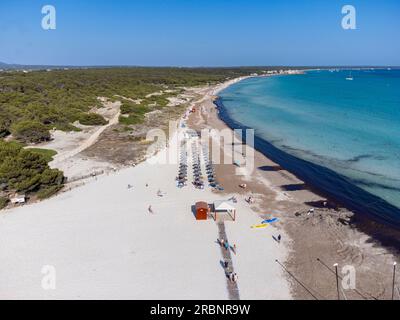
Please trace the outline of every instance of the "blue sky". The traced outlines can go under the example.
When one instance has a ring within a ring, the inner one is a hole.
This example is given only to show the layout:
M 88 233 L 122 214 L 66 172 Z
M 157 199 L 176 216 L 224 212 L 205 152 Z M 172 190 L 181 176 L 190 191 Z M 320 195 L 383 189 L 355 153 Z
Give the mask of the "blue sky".
M 68 65 L 90 65 L 217 66 L 252 65 L 400 65 L 400 0 L 350 0 L 346 1 L 328 0 L 229 0 L 114 0 L 110 1 L 96 0 L 49 0 L 45 1 L 29 0 L 0 0 L 0 61 L 10 63 Z M 41 7 L 47 4 L 54 5 L 57 11 L 57 30 L 44 31 L 41 27 Z M 357 30 L 344 30 L 341 26 L 341 7 L 347 4 L 353 5 L 357 11 Z

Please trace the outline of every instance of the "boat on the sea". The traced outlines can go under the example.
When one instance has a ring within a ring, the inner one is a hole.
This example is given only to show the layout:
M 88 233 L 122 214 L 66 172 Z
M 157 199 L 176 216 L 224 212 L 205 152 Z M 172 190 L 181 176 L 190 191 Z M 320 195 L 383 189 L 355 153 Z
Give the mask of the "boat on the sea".
M 350 73 L 350 74 L 347 78 L 346 76 L 346 80 L 350 81 L 354 80 L 354 79 L 351 72 Z

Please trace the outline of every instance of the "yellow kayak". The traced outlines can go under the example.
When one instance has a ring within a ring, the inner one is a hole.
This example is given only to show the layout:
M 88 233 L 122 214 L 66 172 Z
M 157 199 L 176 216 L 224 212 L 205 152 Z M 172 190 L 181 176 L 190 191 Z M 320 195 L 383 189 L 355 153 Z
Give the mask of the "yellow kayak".
M 265 224 L 260 224 L 251 226 L 251 228 L 256 229 L 264 228 L 268 226 L 268 224 L 263 223 Z

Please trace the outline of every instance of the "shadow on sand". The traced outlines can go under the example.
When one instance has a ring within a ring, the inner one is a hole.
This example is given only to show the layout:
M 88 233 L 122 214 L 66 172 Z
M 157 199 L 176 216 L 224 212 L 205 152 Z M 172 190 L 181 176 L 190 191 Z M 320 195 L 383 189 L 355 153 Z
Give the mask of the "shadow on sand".
M 278 165 L 273 165 L 275 166 L 261 166 L 257 168 L 262 171 L 267 171 L 271 172 L 276 171 L 280 171 L 284 169 L 282 167 Z
M 306 184 L 302 183 L 298 184 L 294 184 L 282 185 L 281 188 L 282 190 L 287 191 L 296 191 L 305 190 L 307 189 Z

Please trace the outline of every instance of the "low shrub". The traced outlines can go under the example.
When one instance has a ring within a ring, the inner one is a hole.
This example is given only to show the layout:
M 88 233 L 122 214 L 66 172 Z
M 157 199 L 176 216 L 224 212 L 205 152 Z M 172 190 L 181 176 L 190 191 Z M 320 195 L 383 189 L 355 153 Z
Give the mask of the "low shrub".
M 80 124 L 84 125 L 93 126 L 102 125 L 106 125 L 108 122 L 105 118 L 98 114 L 94 113 L 83 113 L 79 116 L 79 120 Z
M 0 198 L 0 210 L 6 207 L 7 205 L 9 200 L 7 199 L 9 198 L 1 197 Z
M 120 116 L 119 121 L 121 124 L 128 125 L 133 125 L 142 123 L 144 120 L 144 115 L 138 114 L 131 114 L 128 116 Z
M 52 150 L 38 151 L 23 148 L 21 144 L 14 142 L 7 142 L 3 140 L 0 140 L 0 184 L 4 185 L 4 189 L 11 191 L 29 193 L 33 194 L 39 191 L 53 186 L 59 188 L 63 185 L 65 179 L 63 173 L 57 169 L 51 169 L 48 164 L 50 153 L 53 154 Z
M 15 123 L 11 128 L 11 131 L 14 137 L 20 141 L 28 143 L 36 143 L 50 140 L 51 136 L 47 127 L 41 123 L 37 121 L 26 120 Z
M 58 191 L 62 189 L 62 186 L 60 185 L 54 185 L 56 186 L 52 186 L 41 189 L 37 194 L 38 199 L 42 200 L 50 197 L 56 194 Z
M 29 149 L 31 152 L 39 154 L 43 156 L 46 160 L 48 162 L 52 161 L 54 156 L 57 155 L 57 151 L 49 149 L 33 148 L 29 148 Z

